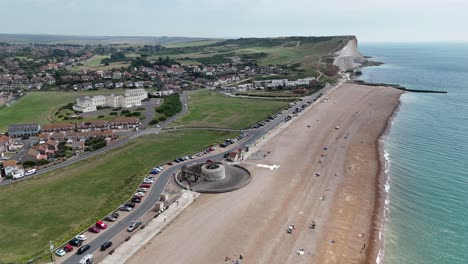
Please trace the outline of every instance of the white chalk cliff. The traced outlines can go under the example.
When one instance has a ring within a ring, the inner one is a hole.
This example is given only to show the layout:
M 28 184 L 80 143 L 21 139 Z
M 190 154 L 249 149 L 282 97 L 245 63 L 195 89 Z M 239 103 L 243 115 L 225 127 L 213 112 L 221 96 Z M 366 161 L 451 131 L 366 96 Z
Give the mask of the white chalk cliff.
M 342 49 L 335 53 L 336 57 L 335 56 L 334 64 L 339 67 L 342 71 L 346 71 L 354 69 L 362 65 L 366 60 L 362 54 L 358 50 L 358 40 L 354 37 L 348 41 L 348 42 Z

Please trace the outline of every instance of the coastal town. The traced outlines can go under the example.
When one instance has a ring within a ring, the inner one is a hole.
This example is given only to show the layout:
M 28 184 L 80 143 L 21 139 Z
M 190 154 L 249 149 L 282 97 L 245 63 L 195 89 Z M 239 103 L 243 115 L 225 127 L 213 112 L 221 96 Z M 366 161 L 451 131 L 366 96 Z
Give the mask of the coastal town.
M 312 44 L 336 40 L 329 50 L 340 50 L 332 59 L 327 51 L 310 66 L 304 63 L 265 63 L 266 53 L 226 53 L 203 57 L 207 53 L 201 47 L 169 48 L 161 46 L 124 46 L 1 44 L 7 56 L 2 61 L 1 71 L 2 111 L 30 107 L 38 112 L 16 115 L 10 111 L 10 120 L 26 120 L 30 122 L 3 122 L 0 139 L 1 171 L 1 186 L 14 188 L 30 182 L 62 177 L 46 188 L 60 189 L 61 179 L 65 179 L 77 189 L 86 188 L 88 183 L 97 181 L 109 187 L 108 191 L 99 184 L 93 192 L 109 203 L 98 209 L 97 221 L 84 221 L 80 227 L 62 229 L 47 252 L 38 243 L 32 259 L 37 262 L 49 257 L 56 263 L 144 263 L 169 261 L 174 263 L 231 261 L 242 264 L 245 258 L 257 262 L 286 263 L 327 259 L 329 254 L 339 254 L 340 258 L 364 261 L 368 255 L 362 254 L 372 234 L 370 219 L 356 216 L 352 223 L 340 223 L 354 212 L 346 209 L 343 214 L 333 214 L 337 209 L 333 201 L 343 202 L 337 194 L 344 190 L 355 192 L 360 186 L 352 185 L 341 186 L 349 179 L 367 178 L 365 195 L 375 201 L 373 176 L 377 174 L 376 141 L 364 144 L 364 140 L 377 138 L 396 105 L 401 91 L 393 88 L 346 83 L 365 59 L 356 49 L 354 37 L 319 38 L 295 38 L 255 40 L 254 45 L 272 45 L 271 41 L 286 49 L 304 43 Z M 219 224 L 213 227 L 198 226 L 198 237 L 186 236 L 190 231 L 174 222 L 175 230 L 169 223 L 189 205 L 196 210 L 186 212 L 177 219 L 186 227 L 197 226 L 196 222 L 214 221 Z M 215 44 L 214 49 L 223 49 L 232 45 L 246 45 L 253 40 L 232 40 L 222 44 Z M 250 243 L 264 232 L 264 228 L 272 231 L 263 235 L 267 240 L 255 242 L 259 251 L 248 248 L 239 240 Z M 365 164 L 347 152 L 356 150 L 357 145 L 370 162 Z M 188 244 L 202 243 L 206 249 L 195 249 L 176 254 L 180 245 L 188 249 Z M 284 206 L 283 211 L 274 205 L 252 205 L 251 201 L 262 201 L 262 197 Z M 349 206 L 370 215 L 375 208 L 354 204 Z M 259 218 L 275 218 L 262 228 L 255 226 Z M 347 229 L 337 235 L 330 226 L 338 222 Z M 357 133 L 370 122 L 379 126 L 365 133 Z M 225 250 L 218 250 L 209 237 L 215 237 Z M 214 228 L 228 236 L 212 234 L 210 228 Z M 371 99 L 379 103 L 371 107 L 364 103 Z M 233 209 L 215 217 L 212 212 Z M 277 249 L 275 254 L 266 254 L 271 246 Z M 372 115 L 357 115 L 368 110 L 376 113 Z M 306 151 L 312 156 L 308 160 L 302 157 Z M 80 203 L 93 203 L 84 196 Z M 296 175 L 293 181 L 281 175 Z M 164 228 L 170 236 L 158 235 Z M 256 211 L 255 215 L 246 214 L 250 209 Z M 55 206 L 47 212 L 56 213 Z M 319 237 L 330 243 L 322 244 Z M 164 243 L 168 248 L 161 252 Z M 234 242 L 228 237 L 238 237 Z M 307 195 L 301 201 L 300 194 Z
M 205 64 L 186 65 L 168 57 L 158 57 L 151 61 L 148 57 L 155 52 L 166 49 L 161 46 L 143 46 L 122 48 L 109 46 L 97 46 L 29 44 L 24 45 L 0 43 L 0 106 L 11 107 L 27 93 L 38 91 L 63 91 L 71 93 L 105 90 L 124 91 L 116 94 L 85 96 L 77 96 L 75 101 L 66 105 L 56 105 L 55 120 L 50 123 L 34 123 L 28 124 L 10 123 L 7 131 L 3 131 L 1 142 L 0 157 L 5 161 L 2 176 L 7 179 L 17 179 L 26 175 L 28 170 L 41 168 L 96 149 L 86 142 L 96 139 L 108 144 L 119 139 L 119 134 L 127 134 L 165 120 L 168 116 L 163 116 L 153 120 L 153 110 L 163 104 L 164 98 L 204 87 L 214 89 L 225 94 L 238 95 L 250 91 L 280 91 L 282 95 L 299 97 L 317 90 L 324 85 L 313 77 L 307 77 L 290 80 L 285 77 L 291 67 L 284 65 L 258 65 L 255 59 L 244 56 L 236 56 L 221 58 Z M 85 64 L 97 58 L 102 58 L 98 69 L 89 69 Z M 101 54 L 111 54 L 106 57 Z M 107 117 L 108 120 L 98 120 Z

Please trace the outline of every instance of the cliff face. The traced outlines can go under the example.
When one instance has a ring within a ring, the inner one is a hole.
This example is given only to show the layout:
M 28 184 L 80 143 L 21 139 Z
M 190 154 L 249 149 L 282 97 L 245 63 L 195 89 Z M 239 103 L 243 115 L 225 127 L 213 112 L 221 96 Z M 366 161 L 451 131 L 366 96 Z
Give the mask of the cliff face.
M 343 71 L 351 70 L 363 64 L 367 60 L 363 56 L 358 50 L 358 43 L 357 38 L 353 37 L 348 42 L 342 49 L 335 53 L 336 57 L 333 63 Z

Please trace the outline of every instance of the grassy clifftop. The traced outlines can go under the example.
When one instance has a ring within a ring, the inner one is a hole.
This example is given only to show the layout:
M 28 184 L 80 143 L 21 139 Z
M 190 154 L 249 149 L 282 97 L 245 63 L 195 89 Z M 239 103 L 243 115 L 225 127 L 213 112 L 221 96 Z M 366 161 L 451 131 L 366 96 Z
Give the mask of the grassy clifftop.
M 238 56 L 245 60 L 254 59 L 261 65 L 278 64 L 293 66 L 299 72 L 303 72 L 303 75 L 312 75 L 316 74 L 318 70 L 329 65 L 333 62 L 335 52 L 339 51 L 351 40 L 356 38 L 353 36 L 332 36 L 328 37 L 291 37 L 269 38 L 244 38 L 227 40 L 215 42 L 206 42 L 206 45 L 201 45 L 197 43 L 191 47 L 189 42 L 182 47 L 167 46 L 157 55 L 166 56 L 185 62 L 189 61 L 196 63 L 206 64 L 229 63 L 232 56 Z

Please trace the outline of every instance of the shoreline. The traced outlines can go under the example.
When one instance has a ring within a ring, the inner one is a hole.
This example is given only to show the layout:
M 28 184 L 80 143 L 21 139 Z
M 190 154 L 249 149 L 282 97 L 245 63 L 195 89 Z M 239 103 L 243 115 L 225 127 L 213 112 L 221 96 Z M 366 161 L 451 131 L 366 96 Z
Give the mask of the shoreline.
M 391 129 L 392 124 L 400 110 L 401 104 L 401 97 L 406 93 L 402 93 L 399 98 L 399 102 L 394 108 L 391 116 L 387 120 L 386 126 L 377 140 L 377 145 L 376 145 L 379 161 L 376 186 L 375 187 L 375 193 L 374 212 L 372 216 L 372 225 L 370 226 L 368 244 L 369 244 L 368 253 L 366 256 L 365 263 L 383 263 L 384 249 L 384 236 L 385 226 L 387 221 L 385 213 L 386 207 L 386 201 L 389 195 L 386 189 L 386 186 L 389 182 L 389 176 L 387 170 L 388 162 L 385 156 L 385 142 L 387 139 Z
M 382 181 L 378 181 L 380 156 L 376 149 L 382 135 L 388 128 L 403 92 L 383 87 L 374 87 L 345 83 L 326 93 L 323 99 L 284 128 L 271 134 L 268 143 L 257 145 L 257 152 L 268 154 L 261 157 L 254 156 L 246 160 L 244 164 L 254 175 L 250 184 L 234 192 L 214 195 L 203 195 L 168 226 L 167 231 L 154 238 L 134 255 L 126 264 L 143 263 L 149 261 L 163 261 L 174 263 L 214 263 L 243 254 L 246 261 L 254 263 L 362 263 L 371 257 L 370 243 L 375 237 L 378 224 L 375 223 L 378 186 Z M 278 170 L 265 170 L 256 164 L 279 164 Z M 292 223 L 298 228 L 291 234 L 287 234 L 283 229 Z M 319 228 L 311 230 L 308 225 L 314 220 Z M 300 257 L 297 253 L 302 247 L 306 253 Z M 194 243 L 204 247 L 191 247 Z M 357 235 L 364 232 L 364 238 Z M 320 172 L 319 178 L 314 172 Z M 364 243 L 369 246 L 362 249 Z M 307 153 L 306 160 L 303 153 Z

